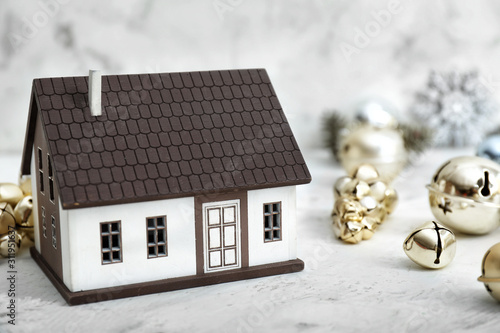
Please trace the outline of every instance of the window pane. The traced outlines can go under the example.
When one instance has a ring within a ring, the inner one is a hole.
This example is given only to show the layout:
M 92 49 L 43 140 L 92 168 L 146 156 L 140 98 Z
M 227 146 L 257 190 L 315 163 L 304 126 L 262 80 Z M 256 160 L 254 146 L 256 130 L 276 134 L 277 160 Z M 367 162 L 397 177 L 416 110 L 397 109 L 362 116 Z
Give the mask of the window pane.
M 157 239 L 158 243 L 162 243 L 165 242 L 165 229 L 162 229 L 157 231 Z
M 120 261 L 120 251 L 115 251 L 111 254 L 113 254 L 113 261 Z
M 115 222 L 116 223 L 111 223 L 111 231 L 114 232 L 118 232 L 119 230 L 119 224 Z
M 272 216 L 265 216 L 264 219 L 264 225 L 265 229 L 271 229 L 272 227 Z
M 108 236 L 103 236 L 102 239 L 102 246 L 103 250 L 108 250 L 110 249 L 109 238 Z
M 109 263 L 110 261 L 111 256 L 109 252 L 106 252 L 102 254 L 103 256 L 103 263 Z
M 264 207 L 264 213 L 268 214 L 271 213 L 271 205 L 269 204 L 265 204 Z
M 108 233 L 109 229 L 109 224 L 104 223 L 102 224 L 101 225 L 101 233 L 103 234 Z
M 278 211 L 279 213 L 280 207 L 279 208 L 280 204 L 279 203 L 275 203 L 274 205 L 273 203 L 273 212 L 277 213 Z
M 281 234 L 280 230 L 274 230 L 273 233 L 273 239 L 275 240 L 279 240 L 281 238 Z
M 155 230 L 148 230 L 148 244 L 155 244 Z
M 150 247 L 148 249 L 148 255 L 151 256 L 156 256 L 156 247 L 154 246 Z
M 265 240 L 268 241 L 272 240 L 272 231 L 265 231 Z
M 165 221 L 164 217 L 158 217 L 157 220 L 157 227 L 163 227 L 165 224 L 164 219 Z
M 118 247 L 120 246 L 119 241 L 119 236 L 118 234 L 114 234 L 113 236 L 112 234 L 112 247 Z
M 148 218 L 147 220 L 147 224 L 148 228 L 155 228 L 155 220 L 152 218 Z
M 159 247 L 158 245 L 158 255 L 166 255 L 166 247 L 164 245 L 160 245 Z
M 275 214 L 272 216 L 273 220 L 273 227 L 275 228 L 279 228 L 280 226 L 280 216 L 279 214 Z

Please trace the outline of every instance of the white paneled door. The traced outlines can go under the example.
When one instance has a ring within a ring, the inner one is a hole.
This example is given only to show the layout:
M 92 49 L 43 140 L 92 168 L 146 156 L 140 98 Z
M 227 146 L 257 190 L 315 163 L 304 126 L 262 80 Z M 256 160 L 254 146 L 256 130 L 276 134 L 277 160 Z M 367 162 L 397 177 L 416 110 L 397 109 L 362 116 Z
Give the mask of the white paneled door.
M 205 259 L 205 272 L 215 271 L 242 267 L 239 260 L 241 260 L 240 237 L 240 204 L 239 200 L 231 200 L 233 201 L 214 202 L 203 204 L 204 243 Z

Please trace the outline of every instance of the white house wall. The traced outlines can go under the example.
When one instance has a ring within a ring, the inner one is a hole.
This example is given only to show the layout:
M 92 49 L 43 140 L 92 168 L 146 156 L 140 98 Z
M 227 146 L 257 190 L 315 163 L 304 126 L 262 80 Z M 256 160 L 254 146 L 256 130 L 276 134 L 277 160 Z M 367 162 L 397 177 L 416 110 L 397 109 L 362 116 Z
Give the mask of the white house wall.
M 296 190 L 295 186 L 273 188 L 248 191 L 248 210 L 249 214 L 248 219 L 249 249 L 249 265 L 252 266 L 290 260 L 297 258 L 296 247 Z M 263 204 L 272 202 L 281 202 L 282 234 L 282 241 L 264 242 L 263 219 Z
M 63 266 L 69 265 L 63 270 L 64 282 L 69 289 L 74 292 L 170 278 L 196 274 L 195 227 L 194 218 L 194 197 L 97 207 L 67 210 L 67 220 L 60 222 L 65 224 L 68 229 L 68 240 L 69 252 L 63 254 Z M 102 265 L 101 258 L 100 223 L 121 220 L 122 262 Z M 167 246 L 168 256 L 149 259 L 147 257 L 147 242 L 146 217 L 152 217 L 166 214 L 167 220 Z M 64 259 L 66 254 L 70 256 L 71 262 Z

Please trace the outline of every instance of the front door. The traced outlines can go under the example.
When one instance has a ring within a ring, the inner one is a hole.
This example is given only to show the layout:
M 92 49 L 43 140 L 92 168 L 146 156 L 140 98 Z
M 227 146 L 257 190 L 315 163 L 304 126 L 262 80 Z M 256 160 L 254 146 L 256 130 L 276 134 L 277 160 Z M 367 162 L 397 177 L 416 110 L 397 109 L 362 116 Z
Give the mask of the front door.
M 204 268 L 205 272 L 209 272 L 237 268 L 241 267 L 240 234 L 240 200 L 229 200 L 231 201 L 212 202 L 203 204 L 204 246 Z

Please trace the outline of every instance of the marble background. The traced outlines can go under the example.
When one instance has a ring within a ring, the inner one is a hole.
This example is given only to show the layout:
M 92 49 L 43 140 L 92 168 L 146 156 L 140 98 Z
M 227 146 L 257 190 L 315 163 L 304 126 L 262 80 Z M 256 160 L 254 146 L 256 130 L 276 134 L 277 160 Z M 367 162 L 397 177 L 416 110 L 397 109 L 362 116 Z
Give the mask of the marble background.
M 370 329 L 381 332 L 492 332 L 499 328 L 498 306 L 476 279 L 480 274 L 480 262 L 485 251 L 499 239 L 500 229 L 482 238 L 460 236 L 456 259 L 444 270 L 431 272 L 419 268 L 406 258 L 401 248 L 402 241 L 415 227 L 432 218 L 424 186 L 440 163 L 455 155 L 472 154 L 473 150 L 430 150 L 395 183 L 401 199 L 399 207 L 373 239 L 357 246 L 350 247 L 334 239 L 329 218 L 333 197 L 330 185 L 345 172 L 333 165 L 328 151 L 320 149 L 320 118 L 324 110 L 335 108 L 348 114 L 363 99 L 375 96 L 389 100 L 405 115 L 416 91 L 424 87 L 429 70 L 478 69 L 496 98 L 500 101 L 500 1 L 460 1 L 274 0 L 97 1 L 55 0 L 0 0 L 0 182 L 15 182 L 23 143 L 32 79 L 36 77 L 86 75 L 89 68 L 101 68 L 104 74 L 183 71 L 231 68 L 266 67 L 313 175 L 313 184 L 298 187 L 299 257 L 306 262 L 306 269 L 299 273 L 75 307 L 68 307 L 27 253 L 28 241 L 19 257 L 19 326 L 14 329 L 0 320 L 0 331 L 25 332 L 135 331 L 206 332 L 323 332 L 327 331 L 358 332 Z M 0 304 L 7 304 L 7 295 L 1 290 Z
M 498 63 L 500 52 L 500 3 L 493 1 L 431 1 L 387 0 L 382 1 L 354 0 L 321 1 L 289 0 L 204 0 L 168 1 L 148 0 L 137 1 L 5 0 L 0 2 L 0 118 L 0 152 L 18 152 L 22 150 L 32 81 L 34 77 L 87 75 L 89 68 L 101 68 L 104 74 L 181 71 L 255 67 L 266 67 L 302 148 L 319 147 L 319 119 L 324 110 L 334 108 L 348 113 L 362 100 L 375 96 L 390 100 L 404 116 L 413 100 L 413 94 L 425 84 L 429 70 L 479 69 L 495 95 L 500 95 L 500 67 Z

